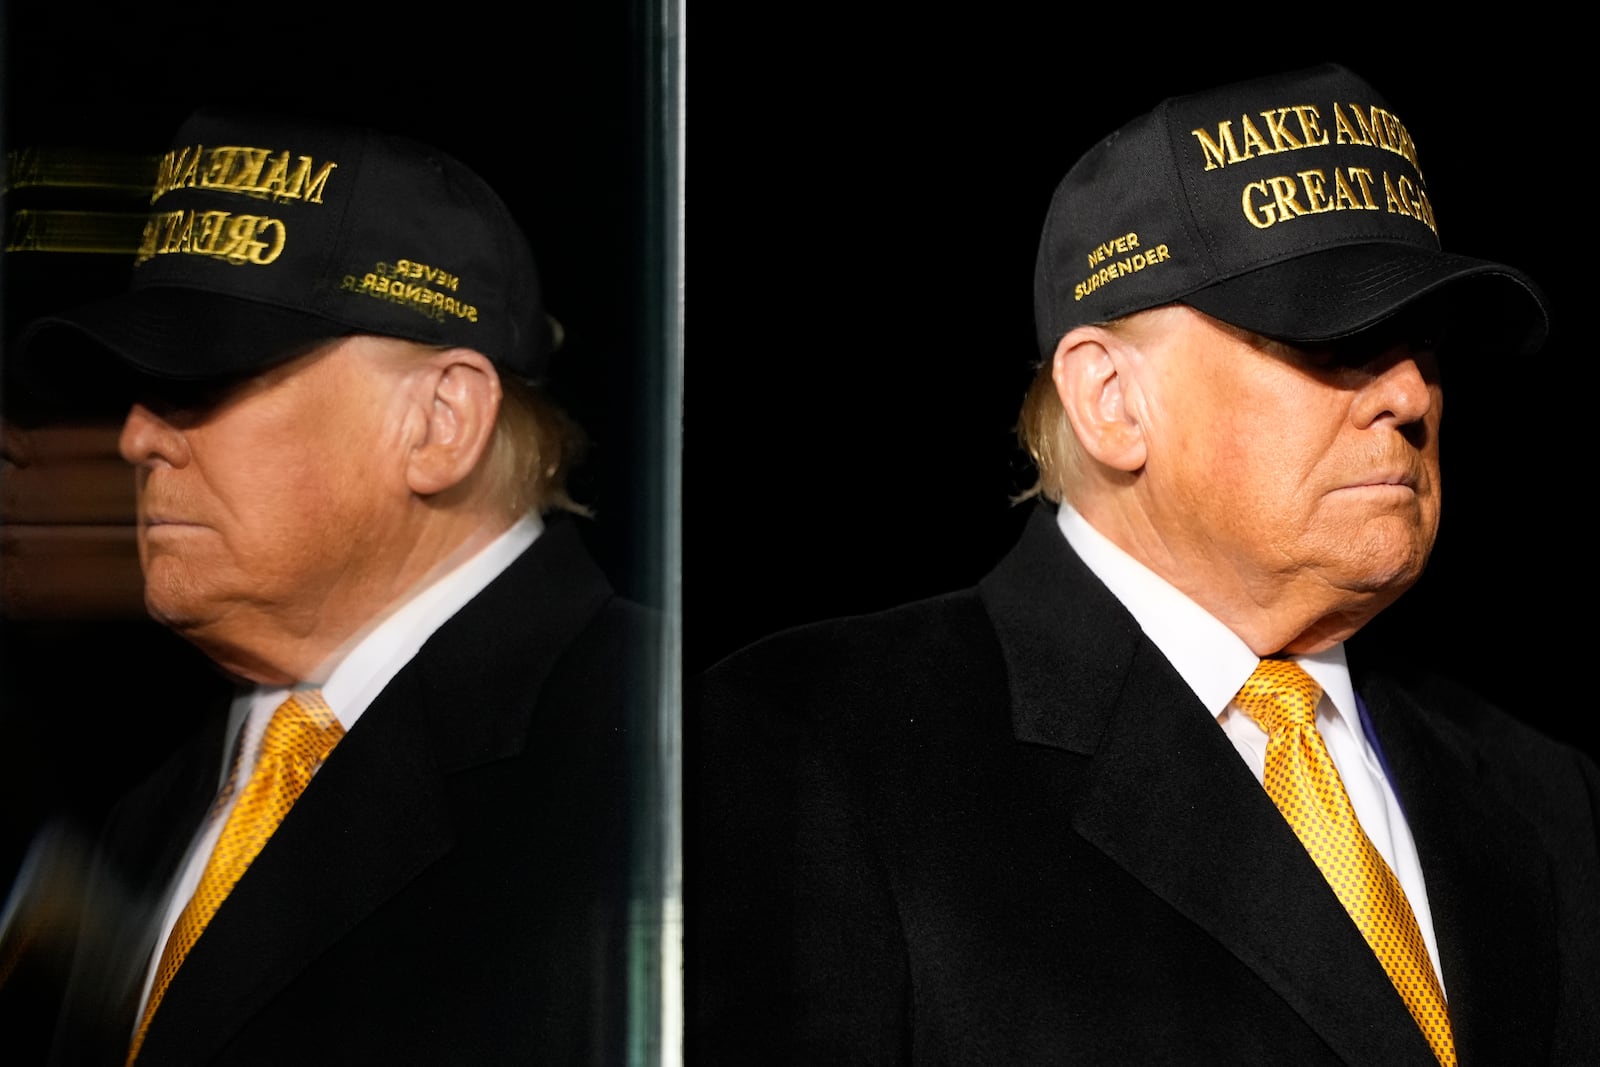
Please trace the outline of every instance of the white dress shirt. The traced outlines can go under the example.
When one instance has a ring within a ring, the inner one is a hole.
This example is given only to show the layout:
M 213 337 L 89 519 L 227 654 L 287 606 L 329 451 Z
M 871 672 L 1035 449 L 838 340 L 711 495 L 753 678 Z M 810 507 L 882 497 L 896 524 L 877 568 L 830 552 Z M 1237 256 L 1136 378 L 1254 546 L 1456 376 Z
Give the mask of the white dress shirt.
M 1057 524 L 1075 552 L 1120 601 L 1216 720 L 1259 782 L 1263 779 L 1266 733 L 1232 702 L 1260 660 L 1235 633 L 1189 598 L 1110 541 L 1069 505 L 1061 504 Z M 1342 643 L 1315 655 L 1291 657 L 1322 687 L 1323 694 L 1316 711 L 1316 725 L 1337 768 L 1363 830 L 1396 875 L 1412 907 L 1437 975 L 1442 976 L 1423 876 L 1414 843 L 1397 798 L 1363 729 Z
M 465 561 L 405 599 L 338 658 L 320 688 L 323 698 L 347 733 L 372 702 L 439 627 L 504 571 L 543 531 L 542 519 L 530 513 Z M 147 970 L 138 1018 L 142 1018 L 165 942 L 195 889 L 238 794 L 254 768 L 262 736 L 271 717 L 292 691 L 287 687 L 258 687 L 241 692 L 231 704 L 227 736 L 231 739 L 219 769 L 219 790 L 225 789 L 231 777 L 236 787 L 220 795 L 196 832 L 171 888 L 158 937 Z

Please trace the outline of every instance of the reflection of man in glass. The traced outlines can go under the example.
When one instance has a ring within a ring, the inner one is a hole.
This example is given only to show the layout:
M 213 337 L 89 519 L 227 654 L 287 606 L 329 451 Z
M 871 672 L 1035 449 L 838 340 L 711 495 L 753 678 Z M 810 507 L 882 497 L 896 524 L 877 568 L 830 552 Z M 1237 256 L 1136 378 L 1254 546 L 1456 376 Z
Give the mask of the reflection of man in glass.
M 463 165 L 415 141 L 320 125 L 201 112 L 183 126 L 164 160 L 130 293 L 37 324 L 27 337 L 26 370 L 116 388 L 132 401 L 119 446 L 137 473 L 139 554 L 149 612 L 198 647 L 238 686 L 231 705 L 163 769 L 117 807 L 101 839 L 56 1042 L 62 1062 L 254 1062 L 613 1062 L 621 1056 L 629 703 L 646 692 L 650 617 L 615 595 L 584 549 L 565 484 L 581 435 L 538 385 L 556 342 L 527 242 L 497 196 Z

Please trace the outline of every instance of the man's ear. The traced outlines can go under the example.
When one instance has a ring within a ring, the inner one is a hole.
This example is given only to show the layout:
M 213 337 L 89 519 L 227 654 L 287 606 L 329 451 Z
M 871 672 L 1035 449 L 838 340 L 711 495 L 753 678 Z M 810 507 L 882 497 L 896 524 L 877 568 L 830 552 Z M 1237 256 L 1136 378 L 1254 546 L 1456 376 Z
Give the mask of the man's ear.
M 1143 467 L 1147 456 L 1146 440 L 1139 417 L 1138 384 L 1132 372 L 1132 354 L 1125 339 L 1100 326 L 1079 326 L 1062 337 L 1053 356 L 1052 377 L 1056 391 L 1081 446 L 1088 455 L 1108 468 L 1131 473 Z
M 502 396 L 499 375 L 488 358 L 473 349 L 455 348 L 429 355 L 418 398 L 425 409 L 419 422 L 420 434 L 412 440 L 407 462 L 407 482 L 412 491 L 425 497 L 450 489 L 464 482 L 477 467 L 491 442 Z

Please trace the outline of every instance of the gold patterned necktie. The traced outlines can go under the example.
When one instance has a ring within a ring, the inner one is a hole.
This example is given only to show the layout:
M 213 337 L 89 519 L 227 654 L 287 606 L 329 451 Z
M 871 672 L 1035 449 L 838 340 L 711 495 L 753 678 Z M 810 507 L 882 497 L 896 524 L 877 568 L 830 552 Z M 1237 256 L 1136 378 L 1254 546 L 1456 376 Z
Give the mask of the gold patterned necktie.
M 1360 826 L 1338 772 L 1315 725 L 1315 710 L 1321 694 L 1320 686 L 1294 661 L 1263 659 L 1234 701 L 1268 733 L 1263 786 L 1298 836 L 1381 963 L 1443 1067 L 1455 1067 L 1456 1058 L 1446 1003 L 1418 924 L 1398 880 Z
M 130 1065 L 136 1060 L 152 1018 L 177 970 L 217 910 L 305 788 L 309 780 L 343 734 L 342 726 L 317 690 L 304 690 L 294 693 L 276 709 L 263 734 L 256 764 L 224 825 L 193 894 L 177 920 L 163 950 L 150 995 L 126 1062 Z

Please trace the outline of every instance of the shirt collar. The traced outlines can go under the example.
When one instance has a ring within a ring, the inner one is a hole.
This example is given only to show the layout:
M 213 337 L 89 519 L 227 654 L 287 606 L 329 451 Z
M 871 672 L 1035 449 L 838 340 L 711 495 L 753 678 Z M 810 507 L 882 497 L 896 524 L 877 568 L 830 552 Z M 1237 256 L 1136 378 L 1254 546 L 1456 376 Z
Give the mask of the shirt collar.
M 340 657 L 320 687 L 324 699 L 347 731 L 434 632 L 490 583 L 540 536 L 544 528 L 540 515 L 529 513 L 469 558 L 414 593 L 387 614 Z M 235 729 L 248 718 L 250 725 L 246 745 L 254 743 L 272 714 L 292 690 L 285 687 L 257 687 L 241 693 L 232 706 Z
M 1213 716 L 1222 714 L 1253 671 L 1260 659 L 1237 635 L 1199 605 L 1104 536 L 1065 501 L 1056 514 L 1058 526 L 1073 550 L 1122 604 Z M 1342 642 L 1314 655 L 1292 656 L 1321 687 L 1336 713 L 1358 737 L 1363 736 Z
M 461 609 L 537 539 L 543 529 L 542 519 L 531 512 L 458 566 L 421 589 L 385 617 L 348 652 L 329 673 L 322 687 L 323 696 L 347 729 L 441 625 Z

